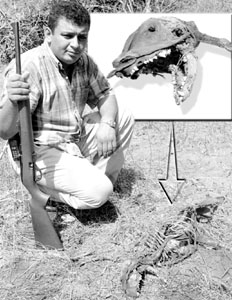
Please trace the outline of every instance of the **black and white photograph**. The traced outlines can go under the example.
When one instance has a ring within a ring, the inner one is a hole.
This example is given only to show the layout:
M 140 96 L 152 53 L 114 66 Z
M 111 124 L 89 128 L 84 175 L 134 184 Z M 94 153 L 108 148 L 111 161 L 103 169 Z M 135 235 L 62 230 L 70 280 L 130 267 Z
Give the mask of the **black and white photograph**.
M 109 80 L 118 98 L 129 106 L 137 119 L 168 120 L 172 119 L 179 120 L 231 120 L 231 48 L 227 43 L 231 38 L 231 14 L 151 14 L 132 14 L 128 15 L 108 14 L 97 14 L 92 16 L 93 28 L 90 32 L 89 45 L 89 53 L 97 62 L 103 72 L 108 75 Z
M 92 0 L 1 0 L 0 7 L 0 251 L 0 300 L 232 300 L 232 97 L 231 93 L 232 69 L 232 2 L 227 0 L 183 0 Z

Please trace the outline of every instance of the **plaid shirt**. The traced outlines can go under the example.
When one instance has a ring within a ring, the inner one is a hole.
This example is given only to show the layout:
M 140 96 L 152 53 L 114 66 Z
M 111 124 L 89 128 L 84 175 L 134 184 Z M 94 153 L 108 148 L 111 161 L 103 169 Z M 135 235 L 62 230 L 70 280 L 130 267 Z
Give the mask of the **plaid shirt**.
M 85 52 L 81 57 L 74 65 L 71 84 L 61 64 L 54 55 L 46 41 L 40 46 L 26 52 L 21 55 L 22 71 L 28 71 L 30 74 L 28 81 L 30 85 L 30 103 L 32 115 L 32 121 L 35 143 L 41 145 L 57 145 L 61 143 L 74 141 L 79 139 L 81 133 L 82 117 L 84 109 L 87 103 L 92 109 L 96 106 L 101 98 L 107 96 L 111 91 L 109 84 L 92 59 Z M 15 62 L 11 61 L 5 72 L 6 78 L 10 73 L 15 72 Z M 1 101 L 4 103 L 7 97 L 6 89 L 4 88 Z

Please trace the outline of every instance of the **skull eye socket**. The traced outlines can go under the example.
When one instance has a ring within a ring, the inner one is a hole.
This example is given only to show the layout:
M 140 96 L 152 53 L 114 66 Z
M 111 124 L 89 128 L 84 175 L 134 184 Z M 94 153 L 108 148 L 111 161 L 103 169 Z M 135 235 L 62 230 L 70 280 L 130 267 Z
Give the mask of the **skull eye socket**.
M 183 34 L 183 33 L 182 29 L 178 28 L 175 29 L 171 32 L 178 37 L 182 36 Z
M 149 32 L 155 32 L 156 30 L 155 26 L 150 26 L 148 29 Z

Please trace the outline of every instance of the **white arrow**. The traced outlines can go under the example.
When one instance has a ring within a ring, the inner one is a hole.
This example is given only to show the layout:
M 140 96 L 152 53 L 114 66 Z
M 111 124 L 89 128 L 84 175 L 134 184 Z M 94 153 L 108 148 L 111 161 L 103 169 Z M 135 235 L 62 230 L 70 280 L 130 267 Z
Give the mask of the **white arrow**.
M 177 157 L 176 148 L 175 137 L 174 122 L 172 122 L 172 127 L 170 135 L 169 150 L 168 157 L 166 178 L 162 179 L 159 179 L 159 183 L 171 204 L 175 201 L 181 190 L 183 186 L 186 181 L 185 179 L 180 179 L 178 174 Z

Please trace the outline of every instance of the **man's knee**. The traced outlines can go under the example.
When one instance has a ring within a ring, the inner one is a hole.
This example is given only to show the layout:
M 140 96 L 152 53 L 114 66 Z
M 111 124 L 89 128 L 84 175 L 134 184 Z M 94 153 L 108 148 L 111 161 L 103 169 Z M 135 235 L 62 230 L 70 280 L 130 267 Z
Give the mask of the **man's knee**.
M 95 196 L 95 207 L 99 207 L 103 205 L 108 200 L 110 195 L 112 194 L 113 190 L 113 186 L 110 180 L 107 177 L 107 183 L 96 191 Z
M 111 182 L 107 177 L 105 174 L 102 179 L 99 181 L 98 179 L 98 183 L 97 185 L 95 184 L 89 188 L 88 192 L 86 196 L 89 199 L 85 202 L 92 208 L 96 208 L 100 207 L 106 202 L 113 191 L 113 186 Z

